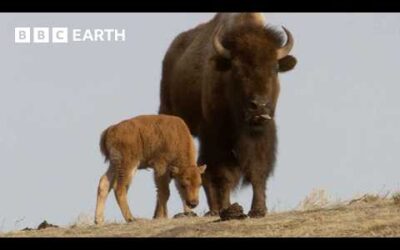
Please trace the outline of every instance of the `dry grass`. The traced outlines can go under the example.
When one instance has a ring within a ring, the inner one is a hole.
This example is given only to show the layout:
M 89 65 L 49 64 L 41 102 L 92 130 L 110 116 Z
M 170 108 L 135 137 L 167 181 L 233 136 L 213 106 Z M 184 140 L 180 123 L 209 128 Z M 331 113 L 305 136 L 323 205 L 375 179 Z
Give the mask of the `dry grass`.
M 396 192 L 398 193 L 394 193 L 392 196 L 392 198 L 395 204 L 400 206 L 400 192 Z
M 322 189 L 314 189 L 299 205 L 296 210 L 304 211 L 325 208 L 331 204 L 332 204 L 331 199 L 326 190 Z
M 321 191 L 316 191 L 301 202 L 299 210 L 279 213 L 272 213 L 261 219 L 250 219 L 218 222 L 216 217 L 209 218 L 205 217 L 157 220 L 140 219 L 130 224 L 122 224 L 112 223 L 102 226 L 89 225 L 89 217 L 82 216 L 78 217 L 77 222 L 67 228 L 53 228 L 37 231 L 37 230 L 25 232 L 20 231 L 7 233 L 0 236 L 5 237 L 299 237 L 319 236 L 324 237 L 350 237 L 355 236 L 366 237 L 370 236 L 395 237 L 400 237 L 400 208 L 399 204 L 400 194 L 395 194 L 390 198 L 373 195 L 365 195 L 347 202 L 336 203 L 332 205 Z

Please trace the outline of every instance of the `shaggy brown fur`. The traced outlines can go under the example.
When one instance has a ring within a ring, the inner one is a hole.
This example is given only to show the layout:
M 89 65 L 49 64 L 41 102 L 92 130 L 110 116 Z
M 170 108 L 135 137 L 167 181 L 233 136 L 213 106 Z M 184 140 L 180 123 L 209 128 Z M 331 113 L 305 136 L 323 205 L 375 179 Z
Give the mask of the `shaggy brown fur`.
M 188 125 L 192 134 L 200 139 L 200 154 L 199 161 L 207 164 L 208 168 L 203 178 L 203 183 L 206 193 L 211 215 L 217 215 L 221 209 L 229 207 L 231 190 L 238 186 L 241 178 L 253 187 L 253 199 L 250 213 L 251 217 L 265 216 L 266 211 L 265 184 L 274 167 L 277 139 L 274 117 L 280 89 L 278 73 L 292 70 L 296 64 L 296 58 L 285 53 L 278 61 L 278 50 L 283 44 L 283 37 L 281 33 L 265 25 L 261 14 L 254 13 L 236 14 L 223 13 L 217 15 L 210 21 L 178 35 L 168 49 L 163 62 L 159 113 L 181 116 Z M 218 35 L 220 43 L 225 50 L 229 51 L 230 58 L 218 52 L 213 42 L 218 30 L 222 31 Z
M 163 115 L 144 115 L 123 121 L 106 129 L 101 135 L 100 148 L 105 160 L 110 162 L 109 170 L 101 177 L 98 188 L 95 224 L 103 223 L 104 207 L 109 190 L 114 189 L 117 202 L 127 223 L 133 220 L 127 201 L 127 193 L 131 180 L 137 169 L 149 167 L 154 168 L 154 177 L 157 188 L 157 204 L 153 218 L 167 218 L 167 201 L 169 197 L 169 185 L 171 178 L 174 178 L 184 205 L 185 212 L 190 212 L 198 203 L 198 195 L 201 184 L 201 175 L 205 170 L 205 165 L 197 167 L 195 157 L 195 147 L 188 128 L 182 119 L 173 116 Z

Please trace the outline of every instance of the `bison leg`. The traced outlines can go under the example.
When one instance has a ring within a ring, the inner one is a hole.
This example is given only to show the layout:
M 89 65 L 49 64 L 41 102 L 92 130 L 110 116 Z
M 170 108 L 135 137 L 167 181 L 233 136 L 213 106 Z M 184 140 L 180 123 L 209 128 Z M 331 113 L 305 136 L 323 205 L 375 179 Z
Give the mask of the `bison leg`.
M 168 173 L 166 173 L 160 176 L 159 177 L 156 173 L 154 176 L 155 182 L 157 189 L 157 199 L 155 211 L 153 217 L 154 218 L 166 218 L 168 217 L 167 204 L 170 194 L 169 185 L 171 179 Z
M 206 216 L 218 216 L 219 214 L 220 206 L 219 208 L 217 189 L 212 179 L 212 176 L 209 171 L 206 170 L 205 174 L 203 176 L 203 186 L 206 194 L 208 205 L 210 210 L 204 215 Z
M 257 218 L 264 217 L 267 211 L 266 202 L 266 178 L 261 175 L 255 175 L 250 178 L 250 182 L 252 186 L 253 192 L 253 196 L 251 208 L 248 215 L 253 218 Z
M 121 210 L 123 216 L 126 222 L 131 222 L 133 221 L 133 217 L 129 208 L 128 202 L 127 199 L 127 193 L 133 176 L 136 172 L 137 168 L 139 164 L 138 163 L 132 164 L 122 164 L 118 166 L 117 165 L 118 173 L 116 186 L 114 192 L 118 204 Z
M 231 204 L 230 199 L 230 189 L 225 186 L 226 185 L 220 185 L 222 186 L 218 186 L 218 194 L 219 200 L 218 198 L 219 206 L 218 204 L 219 210 L 218 214 L 221 210 L 228 208 Z
M 110 167 L 107 171 L 100 179 L 98 187 L 97 196 L 97 201 L 95 215 L 95 224 L 103 224 L 104 222 L 104 210 L 107 197 L 113 185 L 114 177 L 115 176 L 112 168 Z
M 220 210 L 228 208 L 231 205 L 230 198 L 231 185 L 230 184 L 227 180 L 223 180 L 218 186 L 219 206 Z
M 233 165 L 230 163 L 226 163 L 226 165 L 218 166 L 219 174 L 220 178 L 218 179 L 217 186 L 218 187 L 219 205 L 220 210 L 228 208 L 231 204 L 230 199 L 231 190 L 236 186 L 238 185 L 240 178 L 241 175 L 238 166 Z
M 214 168 L 218 168 L 219 173 L 218 175 L 219 177 L 214 176 L 209 178 L 211 181 L 205 183 L 205 188 L 208 202 L 210 209 L 207 215 L 215 216 L 216 214 L 218 217 L 220 210 L 228 208 L 231 204 L 230 197 L 231 191 L 236 182 L 233 178 L 232 172 L 227 168 L 223 166 L 217 166 Z

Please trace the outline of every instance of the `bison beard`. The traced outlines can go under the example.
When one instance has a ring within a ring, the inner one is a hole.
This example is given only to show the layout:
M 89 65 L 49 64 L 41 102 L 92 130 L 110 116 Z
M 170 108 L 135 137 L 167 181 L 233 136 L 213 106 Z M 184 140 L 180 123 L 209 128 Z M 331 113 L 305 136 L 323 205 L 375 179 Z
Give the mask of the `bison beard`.
M 249 215 L 251 217 L 255 217 L 264 216 L 267 210 L 265 192 L 267 179 L 272 172 L 275 164 L 277 143 L 277 135 L 275 123 L 273 120 L 267 123 L 264 131 L 252 134 L 252 131 L 242 133 L 237 142 L 236 151 L 241 153 L 238 156 L 239 166 L 244 174 L 244 184 L 251 183 L 254 194 L 251 209 Z

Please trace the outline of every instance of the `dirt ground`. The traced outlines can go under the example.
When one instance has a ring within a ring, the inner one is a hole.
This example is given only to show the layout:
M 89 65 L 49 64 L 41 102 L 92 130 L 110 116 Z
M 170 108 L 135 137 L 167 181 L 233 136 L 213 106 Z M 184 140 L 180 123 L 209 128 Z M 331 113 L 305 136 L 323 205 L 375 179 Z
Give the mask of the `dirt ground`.
M 308 237 L 312 236 L 325 237 L 400 237 L 400 195 L 389 198 L 379 198 L 370 194 L 343 204 L 337 204 L 322 208 L 314 208 L 303 211 L 293 211 L 268 214 L 265 218 L 257 219 L 247 218 L 243 219 L 223 221 L 216 217 L 196 217 L 158 220 L 140 219 L 129 224 L 118 224 L 114 223 L 101 226 L 94 225 L 63 227 L 51 227 L 41 230 L 17 231 L 0 234 L 0 237 Z

